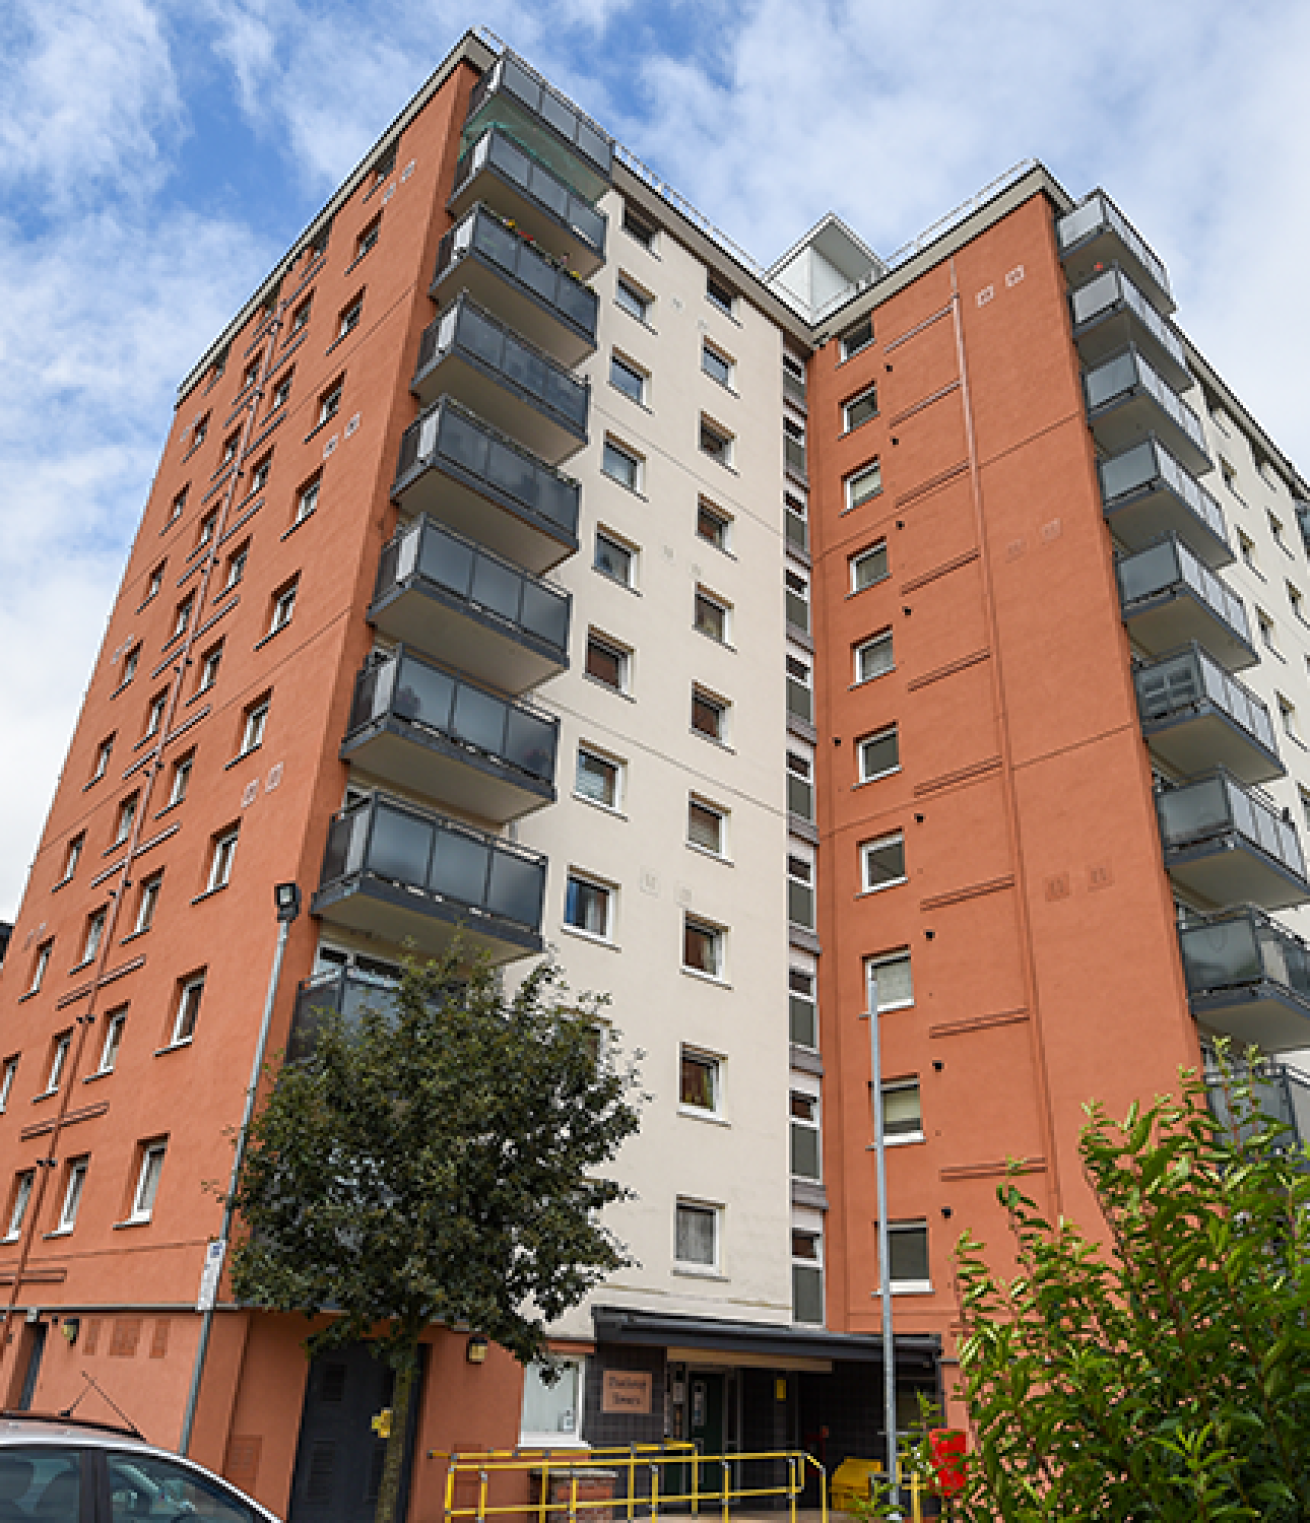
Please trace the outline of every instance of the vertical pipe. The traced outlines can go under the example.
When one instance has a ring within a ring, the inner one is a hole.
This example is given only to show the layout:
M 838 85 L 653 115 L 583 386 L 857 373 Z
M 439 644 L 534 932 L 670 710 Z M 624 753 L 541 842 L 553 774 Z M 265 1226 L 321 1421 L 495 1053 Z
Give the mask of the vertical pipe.
M 884 1378 L 884 1411 L 887 1469 L 893 1507 L 900 1513 L 900 1481 L 897 1451 L 894 1344 L 891 1287 L 885 1140 L 881 1071 L 879 1005 L 876 973 L 870 972 L 868 980 L 868 1008 L 863 1017 L 869 1020 L 878 1221 L 878 1249 Z

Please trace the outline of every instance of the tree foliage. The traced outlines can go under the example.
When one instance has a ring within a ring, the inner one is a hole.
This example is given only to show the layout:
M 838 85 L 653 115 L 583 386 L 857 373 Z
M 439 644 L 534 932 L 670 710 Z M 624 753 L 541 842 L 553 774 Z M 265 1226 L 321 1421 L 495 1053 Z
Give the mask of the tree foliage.
M 984 1245 L 966 1233 L 956 1252 L 963 1330 L 960 1347 L 961 1387 L 973 1430 L 966 1486 L 951 1515 L 976 1522 L 1261 1519 L 1273 1523 L 1310 1518 L 1310 1181 L 1307 1157 L 1280 1123 L 1261 1115 L 1245 1065 L 1238 1072 L 1224 1062 L 1218 1120 L 1207 1103 L 1207 1084 L 1185 1074 L 1180 1099 L 1166 1097 L 1115 1124 L 1100 1105 L 1090 1106 L 1079 1150 L 1108 1232 L 1104 1248 L 1067 1220 L 1048 1223 L 1013 1174 L 1000 1193 L 1017 1249 L 1017 1275 L 1003 1280 L 987 1265 Z M 926 1447 L 911 1462 L 927 1470 Z
M 601 1171 L 638 1125 L 634 1076 L 597 1047 L 594 999 L 564 1004 L 561 974 L 550 962 L 537 966 L 511 998 L 502 995 L 496 973 L 482 961 L 468 969 L 457 947 L 439 963 L 407 963 L 397 997 L 352 1024 L 324 1011 L 309 1057 L 283 1066 L 253 1124 L 234 1203 L 251 1234 L 232 1255 L 232 1284 L 238 1300 L 274 1311 L 332 1315 L 306 1342 L 310 1354 L 369 1336 L 396 1368 L 393 1425 L 376 1518 L 391 1519 L 420 1336 L 430 1324 L 466 1324 L 528 1362 L 544 1352 L 546 1327 L 630 1259 L 599 1216 L 631 1192 Z

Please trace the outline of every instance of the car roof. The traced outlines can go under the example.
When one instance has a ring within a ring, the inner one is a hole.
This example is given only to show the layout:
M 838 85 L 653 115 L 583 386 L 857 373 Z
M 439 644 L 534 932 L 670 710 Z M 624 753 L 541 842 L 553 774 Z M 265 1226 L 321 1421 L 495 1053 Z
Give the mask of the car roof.
M 5 1414 L 0 1420 L 0 1446 L 8 1446 L 20 1441 L 25 1444 L 66 1445 L 73 1441 L 80 1447 L 124 1448 L 168 1454 L 168 1450 L 159 1450 L 126 1428 L 88 1421 L 82 1422 L 59 1415 L 50 1416 L 39 1414 L 23 1415 Z

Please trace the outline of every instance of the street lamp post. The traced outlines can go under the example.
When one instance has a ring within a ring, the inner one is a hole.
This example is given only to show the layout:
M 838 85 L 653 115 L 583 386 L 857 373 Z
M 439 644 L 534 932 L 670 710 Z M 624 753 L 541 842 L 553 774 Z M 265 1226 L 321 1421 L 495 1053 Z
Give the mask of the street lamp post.
M 236 1137 L 233 1162 L 218 1239 L 210 1245 L 198 1306 L 203 1312 L 200 1334 L 184 1415 L 178 1452 L 185 1456 L 189 1451 L 203 1370 L 211 1334 L 218 1284 L 229 1243 L 234 1215 L 234 1199 L 244 1159 L 249 1130 L 264 1062 L 269 1029 L 289 930 L 301 909 L 301 895 L 296 883 L 279 883 L 274 890 L 278 935 L 241 1123 Z

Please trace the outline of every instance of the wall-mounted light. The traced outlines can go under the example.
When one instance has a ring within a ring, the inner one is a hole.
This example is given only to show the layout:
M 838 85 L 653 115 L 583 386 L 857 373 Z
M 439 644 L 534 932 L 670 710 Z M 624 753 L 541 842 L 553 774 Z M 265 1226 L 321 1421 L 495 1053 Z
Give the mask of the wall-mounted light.
M 80 1332 L 81 1319 L 77 1317 L 65 1317 L 62 1321 L 60 1330 L 67 1343 L 71 1346 L 76 1343 Z
M 466 1346 L 466 1361 L 472 1365 L 480 1365 L 484 1363 L 487 1357 L 489 1341 L 484 1335 L 474 1334 L 469 1337 Z
M 275 895 L 276 917 L 279 922 L 292 922 L 299 916 L 301 905 L 301 897 L 299 887 L 294 883 L 280 883 L 275 886 Z

